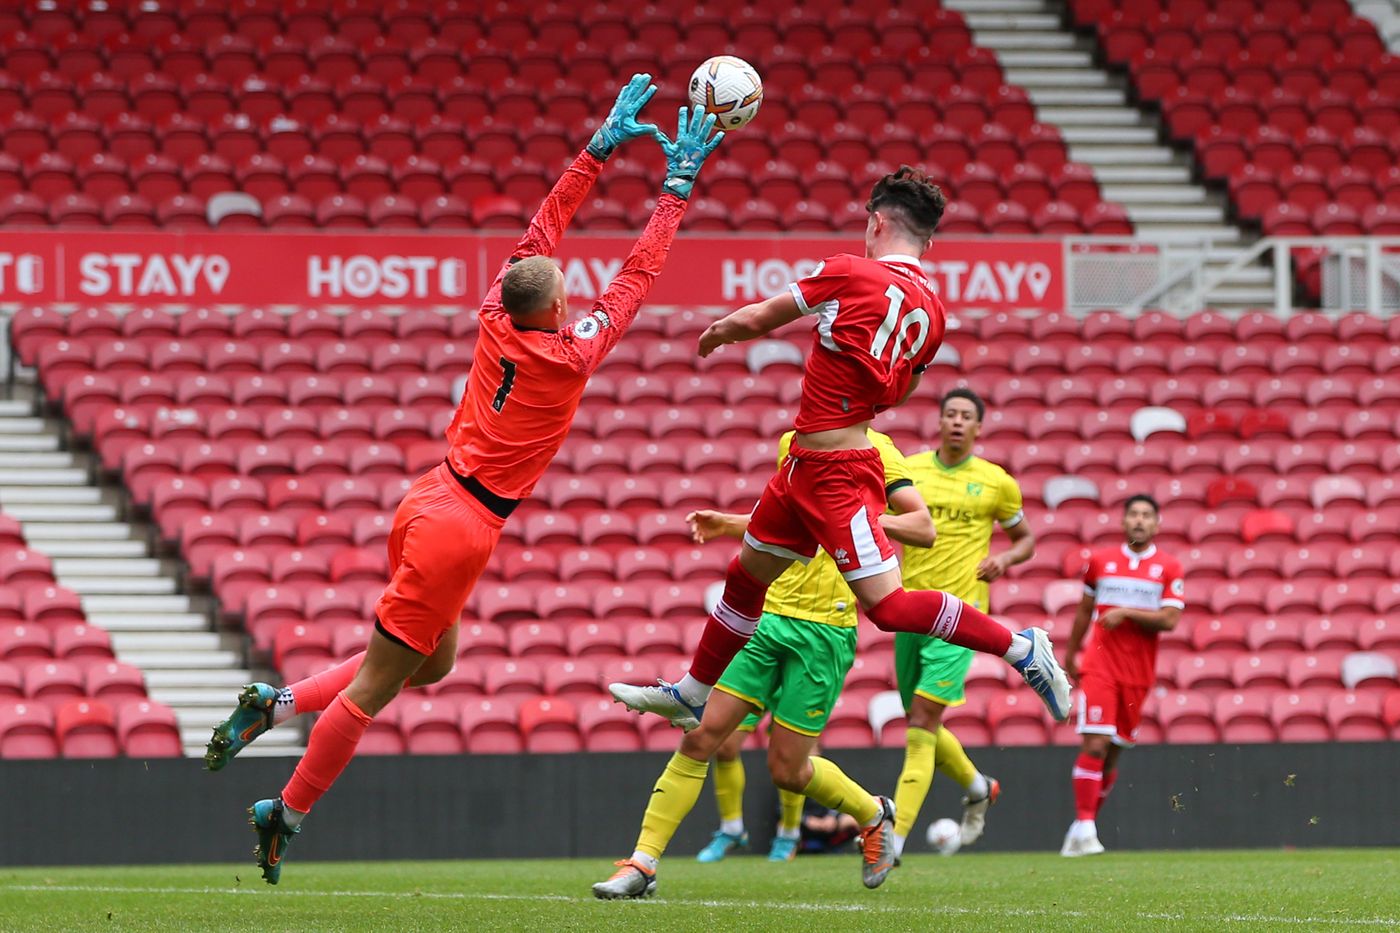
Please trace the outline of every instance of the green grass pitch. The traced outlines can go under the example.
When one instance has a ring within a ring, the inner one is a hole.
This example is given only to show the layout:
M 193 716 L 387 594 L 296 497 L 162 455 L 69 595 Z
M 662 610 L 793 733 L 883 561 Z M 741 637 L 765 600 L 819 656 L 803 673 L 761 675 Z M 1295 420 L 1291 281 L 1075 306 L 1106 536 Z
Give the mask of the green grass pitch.
M 739 855 L 716 865 L 701 865 L 682 855 L 663 861 L 658 896 L 645 902 L 594 901 L 588 886 L 613 870 L 605 859 L 570 860 L 358 863 L 299 863 L 289 857 L 279 887 L 265 886 L 250 865 L 0 869 L 0 930 L 196 930 L 281 931 L 342 930 L 571 930 L 726 933 L 739 930 L 900 931 L 1203 931 L 1400 929 L 1400 849 L 1121 853 L 1070 861 L 1053 854 L 964 854 L 949 859 L 912 855 L 879 891 L 866 891 L 859 882 L 859 861 L 854 855 L 809 856 L 781 865 Z

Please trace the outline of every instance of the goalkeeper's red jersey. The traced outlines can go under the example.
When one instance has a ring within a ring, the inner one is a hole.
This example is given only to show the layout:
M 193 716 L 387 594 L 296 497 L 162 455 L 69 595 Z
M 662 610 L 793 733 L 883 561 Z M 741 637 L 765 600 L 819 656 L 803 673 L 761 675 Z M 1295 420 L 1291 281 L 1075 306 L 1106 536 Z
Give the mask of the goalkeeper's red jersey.
M 501 281 L 510 264 L 532 255 L 551 255 L 573 214 L 589 192 L 602 164 L 586 152 L 580 154 L 550 192 L 522 239 L 497 276 L 479 312 L 480 327 L 467 388 L 447 434 L 451 447 L 447 462 L 458 475 L 474 479 L 494 495 L 511 500 L 527 497 L 561 446 L 571 426 L 588 378 L 618 341 L 635 316 L 662 266 L 686 208 L 685 200 L 663 193 L 648 225 L 616 276 L 588 313 L 555 332 L 517 327 L 501 305 Z

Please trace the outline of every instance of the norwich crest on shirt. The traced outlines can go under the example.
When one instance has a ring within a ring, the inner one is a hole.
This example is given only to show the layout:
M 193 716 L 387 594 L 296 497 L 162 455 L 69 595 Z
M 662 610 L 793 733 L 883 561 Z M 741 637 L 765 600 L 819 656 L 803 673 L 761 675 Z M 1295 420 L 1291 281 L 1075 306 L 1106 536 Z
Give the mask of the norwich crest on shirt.
M 982 494 L 984 486 L 982 483 L 968 482 L 966 485 L 967 494 L 973 496 L 979 496 Z

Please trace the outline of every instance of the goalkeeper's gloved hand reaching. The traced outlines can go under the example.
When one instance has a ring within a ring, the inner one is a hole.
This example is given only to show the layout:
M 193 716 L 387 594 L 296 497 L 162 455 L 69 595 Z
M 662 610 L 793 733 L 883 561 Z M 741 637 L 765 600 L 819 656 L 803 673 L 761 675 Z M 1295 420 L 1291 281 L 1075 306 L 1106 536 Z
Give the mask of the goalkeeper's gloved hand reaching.
M 656 86 L 651 84 L 651 74 L 635 74 L 620 92 L 611 111 L 596 131 L 586 148 L 588 152 L 601 161 L 606 161 L 616 148 L 623 142 L 643 136 L 653 136 L 659 132 L 656 125 L 638 122 L 638 113 L 657 91 Z
M 722 131 L 711 134 L 717 118 L 701 109 L 682 106 L 679 110 L 678 128 L 675 140 L 671 140 L 658 130 L 655 134 L 667 158 L 667 174 L 663 184 L 663 190 L 688 201 L 697 174 L 705 159 L 718 145 L 725 135 Z

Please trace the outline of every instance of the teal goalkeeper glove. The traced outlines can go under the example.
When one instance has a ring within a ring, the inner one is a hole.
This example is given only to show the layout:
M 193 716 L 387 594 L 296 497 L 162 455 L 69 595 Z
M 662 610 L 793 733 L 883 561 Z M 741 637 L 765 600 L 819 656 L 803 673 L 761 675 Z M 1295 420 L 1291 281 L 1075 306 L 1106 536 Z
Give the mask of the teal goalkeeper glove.
M 723 131 L 711 134 L 717 118 L 700 108 L 693 109 L 683 106 L 679 108 L 678 129 L 675 141 L 670 140 L 658 130 L 655 134 L 667 158 L 667 174 L 663 184 L 663 190 L 688 200 L 698 172 L 704 161 L 724 137 Z
M 658 131 L 655 125 L 639 123 L 637 117 L 639 112 L 655 93 L 657 89 L 651 82 L 650 74 L 635 74 L 620 92 L 612 109 L 602 124 L 595 132 L 586 148 L 588 152 L 601 161 L 606 161 L 619 144 L 625 141 L 643 136 L 655 135 Z

